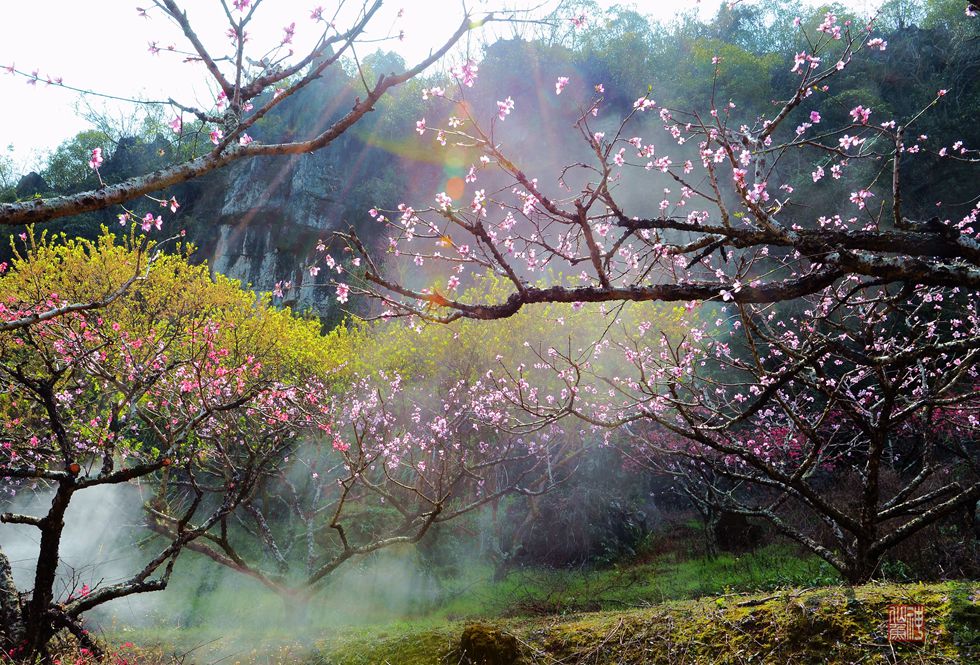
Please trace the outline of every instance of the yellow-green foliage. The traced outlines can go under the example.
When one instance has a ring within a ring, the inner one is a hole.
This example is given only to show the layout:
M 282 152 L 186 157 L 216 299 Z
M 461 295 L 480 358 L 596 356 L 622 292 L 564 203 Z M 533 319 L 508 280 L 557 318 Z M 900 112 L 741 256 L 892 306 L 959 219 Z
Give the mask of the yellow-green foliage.
M 131 338 L 163 338 L 162 330 L 180 328 L 177 332 L 188 333 L 205 322 L 219 324 L 216 343 L 229 351 L 233 361 L 251 356 L 259 360 L 270 375 L 327 375 L 345 362 L 344 348 L 336 338 L 321 336 L 317 322 L 297 318 L 288 311 L 271 307 L 269 299 L 242 289 L 238 282 L 219 275 L 212 278 L 206 265 L 191 265 L 185 252 L 160 255 L 147 271 L 147 256 L 154 250 L 152 244 L 141 251 L 139 237 L 120 242 L 107 232 L 94 242 L 63 237 L 29 236 L 27 251 L 18 254 L 7 273 L 0 278 L 0 303 L 25 308 L 41 305 L 54 296 L 63 303 L 82 303 L 105 299 L 136 274 L 141 275 L 121 298 L 87 316 L 117 325 L 119 334 L 126 333 Z
M 580 351 L 603 337 L 621 341 L 627 334 L 636 336 L 639 323 L 648 320 L 654 324 L 646 340 L 655 344 L 662 333 L 674 341 L 689 329 L 687 311 L 681 306 L 650 302 L 607 305 L 587 304 L 577 309 L 569 304 L 545 304 L 526 307 L 510 318 L 488 321 L 461 319 L 447 325 L 429 324 L 413 327 L 401 319 L 370 324 L 362 323 L 334 332 L 335 343 L 350 349 L 351 371 L 365 374 L 377 369 L 398 373 L 409 381 L 415 378 L 429 379 L 438 376 L 471 382 L 481 379 L 489 369 L 499 370 L 504 366 L 512 369 L 522 362 L 530 365 L 551 347 L 563 353 Z M 488 276 L 460 298 L 466 302 L 500 302 L 509 294 L 509 283 L 497 277 Z M 613 369 L 611 360 L 604 368 Z

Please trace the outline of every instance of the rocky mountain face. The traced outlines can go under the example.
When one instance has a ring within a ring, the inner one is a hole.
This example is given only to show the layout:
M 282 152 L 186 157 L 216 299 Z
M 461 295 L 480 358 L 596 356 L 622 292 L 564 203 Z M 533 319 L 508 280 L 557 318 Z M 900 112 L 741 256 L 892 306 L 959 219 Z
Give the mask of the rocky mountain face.
M 343 197 L 354 185 L 338 163 L 340 151 L 327 150 L 305 155 L 248 160 L 210 177 L 190 201 L 186 211 L 191 240 L 199 246 L 197 257 L 208 262 L 213 271 L 241 281 L 260 291 L 271 291 L 278 282 L 289 283 L 292 287 L 284 290 L 285 300 L 301 309 L 309 308 L 323 314 L 328 308 L 327 288 L 315 288 L 326 280 L 309 276 L 307 269 L 318 239 L 328 239 L 331 233 L 357 221 L 349 217 L 350 202 Z
M 333 288 L 327 288 L 331 277 L 321 260 L 322 273 L 315 277 L 308 272 L 318 240 L 330 241 L 333 232 L 354 227 L 368 244 L 383 243 L 378 225 L 366 213 L 373 206 L 392 208 L 404 197 L 408 181 L 427 192 L 442 171 L 437 167 L 412 165 L 391 149 L 392 137 L 411 136 L 417 112 L 403 102 L 367 117 L 322 150 L 302 155 L 259 158 L 243 161 L 188 185 L 184 194 L 187 204 L 175 220 L 188 230 L 189 237 L 199 248 L 197 257 L 208 262 L 213 271 L 237 279 L 259 291 L 271 291 L 277 283 L 283 283 L 284 303 L 323 316 L 330 316 Z M 349 107 L 358 91 L 344 78 L 336 76 L 319 80 L 299 101 L 291 98 L 272 116 L 256 126 L 255 140 L 270 142 L 289 141 L 316 135 L 338 119 Z

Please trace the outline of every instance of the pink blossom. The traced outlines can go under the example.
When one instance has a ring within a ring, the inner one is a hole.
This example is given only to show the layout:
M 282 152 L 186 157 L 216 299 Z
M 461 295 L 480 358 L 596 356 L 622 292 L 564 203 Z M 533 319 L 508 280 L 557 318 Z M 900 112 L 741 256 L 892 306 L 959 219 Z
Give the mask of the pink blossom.
M 513 99 L 509 96 L 503 101 L 497 101 L 498 114 L 498 118 L 502 121 L 511 113 L 515 105 Z
M 468 87 L 472 87 L 476 79 L 478 67 L 473 61 L 467 61 L 463 68 L 463 83 Z
M 561 76 L 557 78 L 555 85 L 555 89 L 556 95 L 560 95 L 569 82 L 569 77 Z
M 473 87 L 476 80 L 479 68 L 473 60 L 469 60 L 461 67 L 452 67 L 449 72 L 466 87 Z
M 179 134 L 182 130 L 182 121 L 181 117 L 177 116 L 172 119 L 169 123 L 169 127 L 171 128 L 173 132 Z
M 162 227 L 163 220 L 161 216 L 154 217 L 151 213 L 147 213 L 142 220 L 141 227 L 144 232 L 150 232 L 154 227 L 159 231 Z
M 349 286 L 344 283 L 338 283 L 336 289 L 336 294 L 338 302 L 342 303 L 342 304 L 347 302 L 349 297 Z
M 88 163 L 89 167 L 94 170 L 98 170 L 104 162 L 102 151 L 103 150 L 99 147 L 93 149 L 91 153 L 91 157 Z
M 868 124 L 871 112 L 871 109 L 859 105 L 851 110 L 849 113 L 854 121 L 863 124 Z
M 807 60 L 807 53 L 804 51 L 794 54 L 794 66 L 790 71 L 794 73 L 800 71 L 802 66 Z
M 223 137 L 223 131 L 219 129 L 215 129 L 210 132 L 210 139 L 213 144 L 218 145 Z
M 634 101 L 633 106 L 634 109 L 637 109 L 642 112 L 656 106 L 656 102 L 645 96 L 641 97 Z
M 866 206 L 866 200 L 874 195 L 869 190 L 862 189 L 851 193 L 849 200 L 856 205 L 860 209 L 864 209 Z
M 451 208 L 453 199 L 449 195 L 444 192 L 440 192 L 440 193 L 436 195 L 435 199 L 438 205 L 442 209 L 447 210 Z
M 841 39 L 841 27 L 836 25 L 837 21 L 836 15 L 828 11 L 825 15 L 824 21 L 818 26 L 817 30 L 831 35 L 833 39 L 837 40 Z
M 846 134 L 838 140 L 841 148 L 846 150 L 852 147 L 856 147 L 864 143 L 865 139 L 857 137 L 852 137 Z

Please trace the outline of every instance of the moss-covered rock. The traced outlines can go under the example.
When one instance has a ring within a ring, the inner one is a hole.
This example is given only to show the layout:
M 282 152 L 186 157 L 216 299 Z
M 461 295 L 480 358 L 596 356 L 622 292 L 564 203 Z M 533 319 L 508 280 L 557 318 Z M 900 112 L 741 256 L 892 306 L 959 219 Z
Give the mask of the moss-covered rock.
M 516 665 L 520 656 L 520 651 L 516 637 L 486 623 L 470 624 L 463 629 L 458 650 L 459 662 L 469 665 Z

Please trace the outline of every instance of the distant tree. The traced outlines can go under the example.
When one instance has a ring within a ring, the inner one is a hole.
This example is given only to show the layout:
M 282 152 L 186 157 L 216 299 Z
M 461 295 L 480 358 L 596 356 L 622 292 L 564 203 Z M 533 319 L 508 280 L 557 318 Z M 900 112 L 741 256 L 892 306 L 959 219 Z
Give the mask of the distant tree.
M 972 511 L 980 496 L 980 361 L 980 322 L 976 292 L 909 287 L 881 288 L 853 279 L 806 301 L 802 309 L 789 313 L 770 306 L 744 305 L 727 308 L 722 331 L 693 338 L 669 349 L 672 362 L 656 368 L 646 352 L 631 375 L 660 376 L 641 385 L 635 377 L 632 403 L 620 402 L 615 411 L 636 438 L 637 455 L 662 472 L 675 476 L 693 502 L 709 516 L 731 513 L 762 518 L 830 563 L 850 582 L 861 583 L 873 576 L 887 553 L 909 537 L 957 512 Z
M 98 186 L 99 179 L 89 164 L 94 149 L 102 149 L 104 160 L 110 156 L 110 139 L 102 130 L 86 130 L 61 143 L 48 158 L 45 168 L 41 175 L 53 190 L 60 193 L 67 193 L 86 187 Z
M 0 157 L 0 196 L 7 195 L 8 192 L 14 189 L 19 178 L 16 167 L 11 157 L 3 153 Z M 13 145 L 7 147 L 7 152 L 12 152 Z
M 581 447 L 573 440 L 555 436 L 547 444 L 499 430 L 506 423 L 492 392 L 461 384 L 401 386 L 402 376 L 382 374 L 350 386 L 332 401 L 336 419 L 331 449 L 301 446 L 266 469 L 261 479 L 233 513 L 221 518 L 187 548 L 221 565 L 252 578 L 280 596 L 290 620 L 304 621 L 310 604 L 344 564 L 387 548 L 420 542 L 433 528 L 514 494 L 541 495 L 569 475 L 569 461 Z M 181 515 L 162 510 L 152 510 L 153 530 L 172 538 Z M 220 488 L 220 481 L 243 464 L 232 454 L 212 470 L 209 487 Z M 242 436 L 254 440 L 254 434 L 242 431 Z

